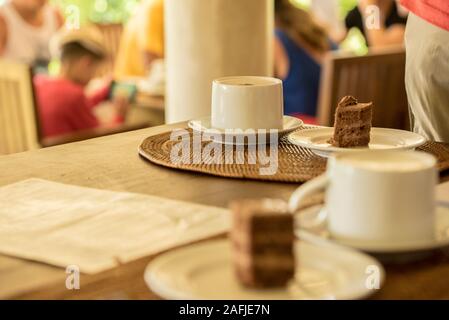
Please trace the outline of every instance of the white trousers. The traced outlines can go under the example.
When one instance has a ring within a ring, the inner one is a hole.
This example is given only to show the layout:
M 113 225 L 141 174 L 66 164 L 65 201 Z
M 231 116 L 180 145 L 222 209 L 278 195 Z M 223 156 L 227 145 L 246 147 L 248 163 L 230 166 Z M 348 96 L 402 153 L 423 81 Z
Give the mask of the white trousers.
M 411 114 L 412 126 L 413 130 L 431 140 L 436 141 L 449 143 L 449 32 L 431 24 L 417 16 L 410 13 L 408 20 L 405 37 L 407 57 L 406 58 L 406 86 Z

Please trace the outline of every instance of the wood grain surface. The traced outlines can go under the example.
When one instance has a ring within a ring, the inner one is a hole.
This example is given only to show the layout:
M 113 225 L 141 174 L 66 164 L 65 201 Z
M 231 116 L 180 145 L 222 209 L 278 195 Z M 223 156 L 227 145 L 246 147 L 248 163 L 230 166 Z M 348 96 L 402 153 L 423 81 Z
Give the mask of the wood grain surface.
M 158 127 L 131 132 L 50 148 L 0 157 L 0 186 L 12 183 L 32 177 L 41 178 L 64 183 L 109 190 L 133 192 L 159 196 L 202 204 L 226 207 L 229 201 L 239 198 L 272 197 L 287 199 L 298 185 L 221 178 L 169 169 L 149 163 L 138 156 L 137 149 L 142 140 L 151 135 L 186 126 L 185 122 L 175 125 Z M 66 275 L 65 270 L 43 264 L 0 255 L 0 298 L 7 299 L 157 299 L 158 297 L 149 290 L 143 281 L 143 273 L 146 266 L 153 257 L 147 257 L 100 274 L 91 276 L 81 275 L 81 290 L 67 290 L 65 286 Z M 386 266 L 387 276 L 385 286 L 372 297 L 376 299 L 449 299 L 449 252 L 440 251 L 435 253 L 423 262 Z

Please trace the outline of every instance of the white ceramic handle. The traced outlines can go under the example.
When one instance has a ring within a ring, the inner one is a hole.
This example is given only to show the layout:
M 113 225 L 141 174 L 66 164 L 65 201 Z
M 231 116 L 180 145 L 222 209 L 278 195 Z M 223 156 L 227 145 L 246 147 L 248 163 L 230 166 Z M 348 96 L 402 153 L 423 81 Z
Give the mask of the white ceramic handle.
M 304 199 L 322 190 L 326 189 L 329 182 L 328 174 L 324 174 L 306 183 L 297 189 L 292 195 L 289 201 L 289 210 L 293 215 L 299 209 L 304 201 Z M 300 226 L 303 228 L 310 228 L 318 225 L 322 223 L 327 219 L 327 215 L 326 210 L 321 210 L 319 216 L 318 214 L 317 219 L 307 226 Z

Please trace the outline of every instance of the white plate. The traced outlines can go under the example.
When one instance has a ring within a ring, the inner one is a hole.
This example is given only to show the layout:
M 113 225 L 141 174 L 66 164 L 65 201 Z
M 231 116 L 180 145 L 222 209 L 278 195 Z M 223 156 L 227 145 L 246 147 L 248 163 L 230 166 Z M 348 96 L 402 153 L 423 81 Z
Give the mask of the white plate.
M 277 300 L 304 299 L 308 300 L 323 299 L 359 299 L 374 293 L 373 289 L 368 289 L 366 285 L 367 277 L 366 271 L 369 266 L 379 269 L 380 283 L 383 283 L 384 273 L 382 266 L 374 258 L 350 249 L 324 245 L 320 246 L 301 241 L 296 244 L 297 270 L 295 278 L 290 285 L 282 289 L 251 290 L 242 287 L 234 275 L 231 257 L 231 243 L 227 240 L 214 240 L 174 250 L 158 257 L 150 263 L 145 272 L 145 281 L 152 291 L 165 299 L 192 299 L 213 300 L 224 299 L 247 300 Z
M 309 149 L 316 154 L 323 157 L 328 157 L 335 152 L 350 152 L 367 149 L 368 148 L 374 150 L 386 149 L 403 150 L 411 150 L 422 145 L 426 142 L 426 139 L 420 135 L 412 132 L 400 130 L 383 128 L 371 128 L 371 139 L 369 147 L 357 148 L 343 148 L 335 147 L 327 142 L 333 137 L 334 128 L 330 127 L 321 127 L 312 129 L 302 130 L 293 133 L 287 138 L 291 143 Z
M 442 248 L 449 247 L 449 207 L 438 204 L 436 209 L 435 234 L 435 238 L 422 242 L 417 242 L 397 243 L 393 242 L 375 243 L 363 241 L 333 238 L 327 228 L 325 223 L 319 225 L 308 231 L 339 244 L 370 253 L 383 254 L 388 254 L 413 253 L 421 251 L 428 251 Z M 300 213 L 299 225 L 301 225 L 301 219 L 305 219 L 303 225 L 307 225 L 307 221 L 313 221 L 320 212 L 320 210 L 325 210 L 324 206 L 317 206 Z
M 211 127 L 211 121 L 210 117 L 205 117 L 205 118 L 194 120 L 189 121 L 188 127 L 195 131 L 203 133 L 214 132 L 221 133 L 222 136 L 221 139 L 213 139 L 214 142 L 225 144 L 237 144 L 236 141 L 239 141 L 239 138 L 249 137 L 249 134 L 243 133 L 239 131 L 235 133 L 231 132 L 227 132 L 223 129 L 219 129 Z M 302 127 L 304 123 L 303 121 L 297 118 L 289 116 L 284 116 L 283 121 L 283 129 L 278 132 L 278 136 L 281 137 L 294 131 Z M 226 134 L 226 138 L 222 135 Z

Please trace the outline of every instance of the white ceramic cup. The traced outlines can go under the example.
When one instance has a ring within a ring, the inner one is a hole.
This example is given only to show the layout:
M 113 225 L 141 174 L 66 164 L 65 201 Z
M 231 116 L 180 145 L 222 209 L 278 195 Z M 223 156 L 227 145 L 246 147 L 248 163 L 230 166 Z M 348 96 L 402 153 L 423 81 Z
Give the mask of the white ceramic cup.
M 283 130 L 283 92 L 282 81 L 276 78 L 243 76 L 241 77 L 231 77 L 221 78 L 213 81 L 212 98 L 211 124 L 213 128 L 222 129 L 240 129 L 244 130 L 251 129 L 257 130 L 262 129 L 268 130 L 273 129 Z
M 333 238 L 345 241 L 357 241 L 375 245 L 419 243 L 434 239 L 435 235 L 434 227 L 435 213 L 435 187 L 437 180 L 436 159 L 431 155 L 422 152 L 408 151 L 364 151 L 360 152 L 335 154 L 329 161 L 326 173 L 302 186 L 292 195 L 289 205 L 290 212 L 296 212 L 305 198 L 321 190 L 326 190 L 325 207 L 320 219 L 326 220 L 328 230 Z

